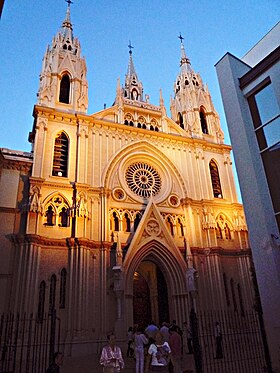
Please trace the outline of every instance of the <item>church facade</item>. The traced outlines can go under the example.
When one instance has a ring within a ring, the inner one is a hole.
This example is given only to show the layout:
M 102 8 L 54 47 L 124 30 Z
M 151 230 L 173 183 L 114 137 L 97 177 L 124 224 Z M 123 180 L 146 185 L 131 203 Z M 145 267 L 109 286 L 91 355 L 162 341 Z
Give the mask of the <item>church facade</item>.
M 28 137 L 33 149 L 28 153 L 1 148 L 0 212 L 2 221 L 0 278 L 1 312 L 25 312 L 40 315 L 55 309 L 61 321 L 61 337 L 78 349 L 78 341 L 88 341 L 89 345 L 99 343 L 109 330 L 115 330 L 119 338 L 125 338 L 127 328 L 134 324 L 144 325 L 153 319 L 157 324 L 174 319 L 182 326 L 193 306 L 198 310 L 234 310 L 251 309 L 253 305 L 253 293 L 250 274 L 251 258 L 248 241 L 248 234 L 242 205 L 238 203 L 231 162 L 231 147 L 225 144 L 218 114 L 215 110 L 207 87 L 192 67 L 181 40 L 180 68 L 174 84 L 174 93 L 170 103 L 171 118 L 168 114 L 160 91 L 158 106 L 150 103 L 136 72 L 131 50 L 129 54 L 128 68 L 123 85 L 118 80 L 115 101 L 112 106 L 93 114 L 87 114 L 88 96 L 87 68 L 78 38 L 74 38 L 69 6 L 61 28 L 46 51 L 41 70 L 37 104 L 33 107 L 34 124 Z

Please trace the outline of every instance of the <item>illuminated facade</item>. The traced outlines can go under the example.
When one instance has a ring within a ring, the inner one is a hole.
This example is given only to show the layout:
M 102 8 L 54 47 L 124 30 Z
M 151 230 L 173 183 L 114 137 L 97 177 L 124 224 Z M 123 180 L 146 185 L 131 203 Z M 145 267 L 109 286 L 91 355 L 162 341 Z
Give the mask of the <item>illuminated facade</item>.
M 47 49 L 43 62 L 37 103 L 34 108 L 34 126 L 28 137 L 32 145 L 32 153 L 15 152 L 5 149 L 1 150 L 1 194 L 2 238 L 6 261 L 1 264 L 1 292 L 5 299 L 1 311 L 32 312 L 42 314 L 55 308 L 61 320 L 63 338 L 70 343 L 82 339 L 96 344 L 110 329 L 115 329 L 119 338 L 125 338 L 126 329 L 134 323 L 145 324 L 152 318 L 157 323 L 175 318 L 182 325 L 193 305 L 200 309 L 231 309 L 252 308 L 253 300 L 250 276 L 250 252 L 248 248 L 247 231 L 242 204 L 238 203 L 230 156 L 231 146 L 225 145 L 218 115 L 214 108 L 209 91 L 198 73 L 193 70 L 181 40 L 180 68 L 174 87 L 174 95 L 171 101 L 171 119 L 167 114 L 161 92 L 158 106 L 150 103 L 136 72 L 131 51 L 124 86 L 118 81 L 114 105 L 91 115 L 87 115 L 88 91 L 86 62 L 81 56 L 81 48 L 78 39 L 73 37 L 69 6 L 62 27 Z

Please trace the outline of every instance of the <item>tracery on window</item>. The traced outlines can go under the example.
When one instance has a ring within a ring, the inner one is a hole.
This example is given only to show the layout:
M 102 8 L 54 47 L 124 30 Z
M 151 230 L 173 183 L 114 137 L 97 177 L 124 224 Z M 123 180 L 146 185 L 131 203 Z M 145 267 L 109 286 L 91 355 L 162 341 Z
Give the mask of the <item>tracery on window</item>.
M 132 192 L 139 196 L 146 198 L 150 196 L 151 194 L 154 195 L 158 194 L 161 189 L 162 182 L 159 174 L 155 168 L 148 164 L 144 162 L 136 162 L 128 167 L 125 174 L 125 178 L 128 186 Z
M 61 227 L 68 227 L 69 225 L 69 212 L 70 210 L 68 204 L 64 198 L 62 196 L 58 195 L 54 195 L 54 196 L 47 200 L 44 205 L 44 212 L 45 210 L 44 217 L 44 225 L 47 226 L 53 226 L 57 225 Z

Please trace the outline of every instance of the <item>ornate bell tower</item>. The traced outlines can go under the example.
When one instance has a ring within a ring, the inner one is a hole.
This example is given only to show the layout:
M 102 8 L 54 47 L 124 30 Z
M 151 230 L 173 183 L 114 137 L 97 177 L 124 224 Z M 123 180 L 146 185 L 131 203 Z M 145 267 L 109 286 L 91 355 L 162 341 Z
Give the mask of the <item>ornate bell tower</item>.
M 204 138 L 212 142 L 223 143 L 224 137 L 223 132 L 221 129 L 219 117 L 213 105 L 211 97 L 206 84 L 203 83 L 199 73 L 194 72 L 189 59 L 186 55 L 183 40 L 184 39 L 180 34 L 179 38 L 181 41 L 181 48 L 180 71 L 174 85 L 174 98 L 171 98 L 170 107 L 172 119 L 183 129 L 187 131 L 191 137 Z
M 132 46 L 130 41 L 128 48 L 129 46 L 129 61 L 127 73 L 125 79 L 125 86 L 123 90 L 124 94 L 124 98 L 137 101 L 143 101 L 143 87 L 142 82 L 138 79 L 134 65 L 132 57 Z
M 73 36 L 73 30 L 70 18 L 70 6 L 71 2 L 69 0 L 66 15 L 61 28 L 53 39 L 51 46 L 48 46 L 43 60 L 42 71 L 40 75 L 40 84 L 38 94 L 38 105 L 65 110 L 72 112 L 77 112 L 86 113 L 88 106 L 88 83 L 86 77 L 87 68 L 85 60 L 81 55 L 81 49 L 79 40 Z

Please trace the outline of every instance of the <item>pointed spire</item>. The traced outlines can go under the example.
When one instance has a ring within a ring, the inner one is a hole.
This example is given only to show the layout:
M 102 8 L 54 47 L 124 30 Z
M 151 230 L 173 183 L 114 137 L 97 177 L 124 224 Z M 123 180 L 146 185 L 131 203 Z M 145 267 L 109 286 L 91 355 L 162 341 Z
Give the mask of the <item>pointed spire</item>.
M 70 40 L 74 39 L 73 38 L 73 32 L 72 34 L 73 29 L 70 17 L 70 6 L 73 2 L 70 0 L 65 0 L 68 4 L 65 19 L 63 22 L 62 27 L 62 33 L 64 37 L 69 39 Z
M 160 106 L 162 114 L 166 116 L 167 115 L 165 106 L 163 97 L 162 93 L 162 89 L 160 89 L 160 98 L 159 103 L 160 101 Z
M 192 71 L 191 64 L 189 59 L 186 55 L 186 54 L 183 42 L 184 38 L 182 36 L 180 32 L 180 35 L 177 37 L 180 39 L 181 49 L 181 55 L 180 66 L 182 70 Z
M 129 52 L 129 61 L 127 73 L 125 79 L 124 98 L 127 98 L 131 100 L 142 101 L 143 101 L 143 89 L 141 81 L 139 81 L 137 76 L 132 57 L 132 48 L 135 48 L 131 45 L 131 41 L 129 41 L 129 46 L 128 44 Z
M 127 74 L 128 77 L 132 77 L 134 74 L 137 79 L 137 75 L 135 70 L 134 63 L 132 57 L 132 48 L 135 48 L 131 45 L 131 41 L 129 41 L 129 46 L 128 44 L 130 58 L 129 56 L 129 62 Z

